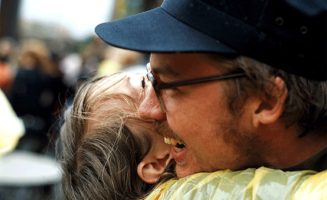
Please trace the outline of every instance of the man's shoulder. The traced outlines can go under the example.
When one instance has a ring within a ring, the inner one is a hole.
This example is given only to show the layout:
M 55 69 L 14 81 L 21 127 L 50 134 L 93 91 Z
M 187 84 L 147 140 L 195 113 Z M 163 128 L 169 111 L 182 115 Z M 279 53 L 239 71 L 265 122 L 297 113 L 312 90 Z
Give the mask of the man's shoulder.
M 211 173 L 199 173 L 177 180 L 171 180 L 159 186 L 150 194 L 148 199 L 216 199 L 290 199 L 295 196 L 300 197 L 304 193 L 306 193 L 306 197 L 321 197 L 327 190 L 327 170 L 318 173 L 312 170 L 294 171 L 284 171 L 262 167 L 257 169 L 250 169 L 239 171 L 224 170 Z

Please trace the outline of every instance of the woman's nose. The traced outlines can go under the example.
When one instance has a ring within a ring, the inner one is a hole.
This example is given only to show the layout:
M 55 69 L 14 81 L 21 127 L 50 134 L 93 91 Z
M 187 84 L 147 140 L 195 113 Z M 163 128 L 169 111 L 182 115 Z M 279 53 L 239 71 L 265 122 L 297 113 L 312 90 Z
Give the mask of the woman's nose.
M 145 92 L 144 98 L 141 101 L 138 111 L 141 118 L 146 119 L 154 120 L 158 121 L 162 121 L 166 120 L 166 115 L 164 111 L 163 111 L 161 107 L 158 99 L 156 95 L 152 86 L 148 87 L 147 87 L 144 92 Z

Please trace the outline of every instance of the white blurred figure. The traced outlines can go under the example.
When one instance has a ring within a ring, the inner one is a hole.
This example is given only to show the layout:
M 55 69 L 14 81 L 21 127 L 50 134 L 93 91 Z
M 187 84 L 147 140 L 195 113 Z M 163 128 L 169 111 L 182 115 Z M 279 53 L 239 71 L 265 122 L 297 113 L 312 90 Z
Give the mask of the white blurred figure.
M 60 65 L 60 69 L 64 75 L 64 81 L 67 86 L 73 86 L 77 83 L 79 76 L 81 72 L 82 60 L 79 54 L 77 53 L 72 53 L 70 54 L 69 54 L 63 58 Z
M 3 92 L 0 89 L 0 106 L 1 110 L 0 115 L 0 157 L 5 154 L 10 152 L 15 149 L 16 146 L 19 140 L 24 134 L 25 131 L 23 121 L 17 117 L 17 116 Z

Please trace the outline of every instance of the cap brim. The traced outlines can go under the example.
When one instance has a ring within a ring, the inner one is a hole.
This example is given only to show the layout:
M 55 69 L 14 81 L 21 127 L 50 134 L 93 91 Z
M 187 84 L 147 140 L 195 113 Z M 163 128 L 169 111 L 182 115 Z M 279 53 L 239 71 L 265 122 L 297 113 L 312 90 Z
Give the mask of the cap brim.
M 224 44 L 190 27 L 179 21 L 170 15 L 161 8 L 160 7 L 142 13 L 119 20 L 111 22 L 100 24 L 95 28 L 95 31 L 100 38 L 110 45 L 121 48 L 144 52 L 211 52 L 227 54 L 236 54 L 235 51 Z

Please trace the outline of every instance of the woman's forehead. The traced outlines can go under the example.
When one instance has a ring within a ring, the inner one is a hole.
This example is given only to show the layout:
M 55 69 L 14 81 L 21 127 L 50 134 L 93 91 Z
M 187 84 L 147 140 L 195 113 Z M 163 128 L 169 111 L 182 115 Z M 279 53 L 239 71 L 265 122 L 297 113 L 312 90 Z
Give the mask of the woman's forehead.
M 134 74 L 124 74 L 123 76 L 117 84 L 114 84 L 110 89 L 111 92 L 114 93 L 119 93 L 127 95 L 132 97 L 136 97 L 142 90 L 142 78 L 144 78 L 140 75 Z

